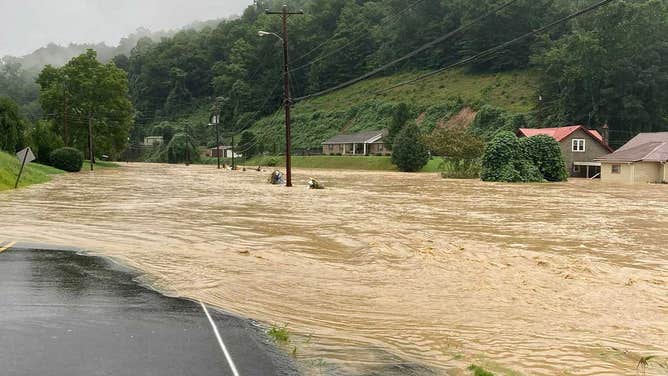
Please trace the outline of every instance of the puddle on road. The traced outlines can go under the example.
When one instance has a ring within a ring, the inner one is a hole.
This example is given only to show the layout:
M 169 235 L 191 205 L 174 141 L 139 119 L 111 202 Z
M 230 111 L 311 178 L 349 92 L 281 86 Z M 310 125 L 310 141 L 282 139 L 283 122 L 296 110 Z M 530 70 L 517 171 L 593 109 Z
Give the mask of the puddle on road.
M 434 175 L 335 171 L 296 171 L 295 181 L 301 185 L 290 190 L 265 184 L 268 173 L 218 171 L 209 166 L 175 166 L 131 164 L 118 169 L 58 177 L 51 183 L 0 195 L 0 238 L 71 245 L 102 253 L 144 271 L 152 285 L 173 294 L 199 299 L 233 312 L 269 323 L 286 324 L 294 335 L 288 351 L 297 346 L 297 356 L 315 374 L 436 374 L 458 373 L 471 363 L 491 364 L 533 375 L 573 374 L 577 375 L 636 374 L 639 356 L 658 356 L 646 369 L 647 375 L 666 373 L 656 362 L 668 363 L 668 188 L 661 186 L 610 187 L 586 180 L 554 185 L 504 185 L 467 181 L 445 181 Z M 329 187 L 321 192 L 304 189 L 308 175 L 315 175 Z

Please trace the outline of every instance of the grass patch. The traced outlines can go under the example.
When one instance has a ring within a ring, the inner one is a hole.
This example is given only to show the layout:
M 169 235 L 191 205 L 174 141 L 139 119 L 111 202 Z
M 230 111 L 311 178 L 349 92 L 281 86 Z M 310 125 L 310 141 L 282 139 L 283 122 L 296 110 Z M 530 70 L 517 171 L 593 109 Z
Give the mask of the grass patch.
M 290 334 L 287 328 L 287 325 L 282 327 L 281 327 L 274 325 L 268 330 L 267 334 L 276 342 L 279 343 L 285 343 L 289 342 Z
M 104 161 L 97 160 L 95 164 L 94 165 L 94 169 L 98 169 L 99 168 L 103 169 L 108 168 L 117 168 L 121 167 L 120 164 L 114 162 Z M 82 171 L 89 169 L 90 169 L 90 165 L 89 161 L 85 160 L 83 163 L 82 167 Z
M 536 99 L 537 75 L 531 71 L 522 71 L 487 74 L 472 74 L 462 70 L 454 70 L 437 75 L 414 85 L 408 85 L 378 94 L 379 90 L 417 76 L 423 72 L 409 72 L 367 80 L 324 96 L 297 103 L 293 109 L 292 136 L 292 144 L 295 149 L 318 148 L 324 140 L 341 133 L 352 133 L 366 130 L 387 128 L 391 124 L 394 107 L 399 103 L 408 103 L 412 117 L 421 119 L 420 126 L 423 131 L 429 131 L 442 122 L 446 121 L 459 112 L 462 104 L 478 109 L 486 104 L 515 113 L 527 113 L 534 107 Z M 261 119 L 251 127 L 264 149 L 273 153 L 280 149 L 284 142 L 284 132 L 282 112 L 278 111 L 273 115 Z
M 491 372 L 486 370 L 483 368 L 475 364 L 468 367 L 468 370 L 472 371 L 473 375 L 476 376 L 495 376 L 495 374 Z
M 320 169 L 359 170 L 378 171 L 398 171 L 391 161 L 391 157 L 381 156 L 292 156 L 292 168 Z M 285 162 L 284 157 L 266 156 L 268 157 L 255 157 L 248 160 L 244 165 L 252 166 L 285 167 Z M 437 172 L 441 171 L 442 159 L 438 158 L 432 158 L 420 172 Z
M 48 182 L 53 174 L 59 174 L 65 172 L 55 168 L 35 163 L 29 163 L 24 170 L 18 187 L 25 187 L 34 184 L 38 184 Z M 20 162 L 15 156 L 4 152 L 0 152 L 0 191 L 13 189 L 16 181 L 17 175 L 20 169 Z

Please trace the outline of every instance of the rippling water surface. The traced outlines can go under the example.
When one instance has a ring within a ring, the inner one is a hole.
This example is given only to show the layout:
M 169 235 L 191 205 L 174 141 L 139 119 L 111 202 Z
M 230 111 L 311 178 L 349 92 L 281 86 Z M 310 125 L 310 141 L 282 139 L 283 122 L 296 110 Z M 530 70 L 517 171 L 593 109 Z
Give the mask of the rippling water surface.
M 502 373 L 536 375 L 636 375 L 640 356 L 656 356 L 645 370 L 648 375 L 667 375 L 668 361 L 668 187 L 647 185 L 624 187 L 584 181 L 545 185 L 506 185 L 444 180 L 434 175 L 335 171 L 296 171 L 297 188 L 289 189 L 265 184 L 269 173 L 218 171 L 208 166 L 176 166 L 133 164 L 117 169 L 57 177 L 52 183 L 0 194 L 0 238 L 76 246 L 106 255 L 144 271 L 148 282 L 169 293 L 205 301 L 227 310 L 271 324 L 287 325 L 293 334 L 288 352 L 294 348 L 309 374 L 461 374 L 470 363 L 483 364 Z M 303 187 L 310 174 L 319 177 L 329 189 L 310 192 Z

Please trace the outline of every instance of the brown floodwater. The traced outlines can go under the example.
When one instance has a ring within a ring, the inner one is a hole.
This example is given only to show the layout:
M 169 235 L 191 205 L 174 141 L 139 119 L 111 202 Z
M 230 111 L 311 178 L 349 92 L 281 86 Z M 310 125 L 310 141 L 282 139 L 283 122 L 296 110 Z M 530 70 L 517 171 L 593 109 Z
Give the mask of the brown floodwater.
M 113 258 L 146 273 L 146 282 L 166 293 L 200 300 L 267 324 L 287 325 L 292 335 L 287 351 L 293 350 L 308 374 L 462 374 L 470 363 L 482 364 L 503 374 L 552 375 L 641 375 L 640 356 L 653 356 L 645 370 L 647 375 L 667 375 L 668 360 L 668 185 L 608 186 L 595 181 L 575 181 L 563 184 L 514 185 L 444 180 L 436 175 L 337 171 L 296 171 L 294 189 L 265 184 L 269 173 L 218 171 L 214 167 L 132 164 L 116 169 L 56 177 L 51 183 L 0 194 L 0 240 L 18 240 L 75 246 Z M 328 188 L 317 192 L 304 189 L 311 174 L 323 181 Z

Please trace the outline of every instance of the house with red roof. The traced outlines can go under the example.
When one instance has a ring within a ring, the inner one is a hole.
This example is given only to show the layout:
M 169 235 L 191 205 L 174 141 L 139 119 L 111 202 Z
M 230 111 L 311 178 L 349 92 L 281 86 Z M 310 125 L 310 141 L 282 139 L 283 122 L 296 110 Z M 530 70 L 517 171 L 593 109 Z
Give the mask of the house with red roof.
M 614 152 L 607 142 L 607 137 L 605 137 L 595 130 L 589 129 L 581 125 L 568 126 L 552 128 L 539 128 L 535 129 L 525 128 L 518 129 L 517 137 L 529 137 L 539 135 L 546 135 L 552 137 L 560 144 L 564 160 L 570 173 L 571 177 L 579 177 L 588 178 L 599 177 L 601 172 L 601 162 L 596 159 Z M 604 131 L 607 131 L 607 127 L 604 127 Z

